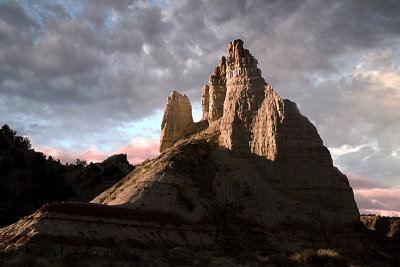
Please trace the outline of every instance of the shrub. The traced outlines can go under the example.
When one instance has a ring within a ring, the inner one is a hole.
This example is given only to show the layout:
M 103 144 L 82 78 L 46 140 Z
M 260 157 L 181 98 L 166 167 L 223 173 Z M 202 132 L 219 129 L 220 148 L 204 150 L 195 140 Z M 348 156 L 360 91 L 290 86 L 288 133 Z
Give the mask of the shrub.
M 312 263 L 314 258 L 316 257 L 316 254 L 314 250 L 312 249 L 306 249 L 301 252 L 298 252 L 291 256 L 290 258 L 291 260 L 299 263 L 308 264 Z
M 320 266 L 349 266 L 347 259 L 342 256 L 337 252 L 333 250 L 329 249 L 320 249 L 316 251 L 312 249 L 306 249 L 301 252 L 297 252 L 290 257 L 290 260 L 298 264 L 314 264 Z

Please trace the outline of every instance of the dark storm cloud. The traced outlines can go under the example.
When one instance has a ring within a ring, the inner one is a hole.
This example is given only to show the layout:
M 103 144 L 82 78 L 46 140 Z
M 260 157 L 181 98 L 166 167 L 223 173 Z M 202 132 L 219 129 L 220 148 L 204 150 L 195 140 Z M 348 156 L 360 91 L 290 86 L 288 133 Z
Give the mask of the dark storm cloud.
M 393 132 L 400 132 L 396 123 L 400 120 L 396 103 L 399 90 L 384 83 L 378 92 L 375 87 L 381 80 L 355 72 L 354 67 L 364 60 L 362 71 L 379 70 L 384 74 L 399 72 L 393 64 L 398 57 L 400 29 L 400 5 L 395 1 L 266 1 L 259 0 L 237 1 L 170 1 L 163 2 L 98 0 L 81 2 L 82 9 L 71 11 L 69 4 L 41 2 L 37 5 L 21 4 L 14 1 L 0 3 L 0 120 L 30 136 L 39 146 L 72 146 L 84 150 L 93 145 L 114 147 L 124 145 L 132 138 L 114 130 L 119 126 L 143 118 L 164 107 L 166 98 L 173 89 L 189 94 L 192 103 L 200 103 L 201 90 L 222 55 L 226 54 L 227 43 L 240 37 L 256 58 L 267 82 L 271 83 L 279 94 L 297 102 L 301 111 L 315 123 L 326 145 L 337 148 L 346 145 L 353 147 L 363 146 L 358 152 L 337 154 L 335 163 L 346 169 L 368 173 L 385 181 L 394 183 L 399 160 L 395 151 L 400 147 L 400 142 Z M 37 12 L 34 17 L 31 8 Z M 370 54 L 368 58 L 361 57 Z
M 39 27 L 37 23 L 32 17 L 27 15 L 24 10 L 17 2 L 10 1 L 8 2 L 1 3 L 0 15 L 3 23 L 8 24 L 6 25 L 11 25 L 16 29 L 23 30 L 27 28 L 35 27 Z M 3 37 L 2 40 L 4 40 Z

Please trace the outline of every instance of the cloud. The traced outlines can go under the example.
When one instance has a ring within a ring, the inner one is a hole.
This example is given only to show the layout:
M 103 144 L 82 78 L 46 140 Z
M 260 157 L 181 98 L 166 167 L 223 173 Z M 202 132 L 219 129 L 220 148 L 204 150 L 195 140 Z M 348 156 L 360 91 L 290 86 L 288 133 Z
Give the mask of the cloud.
M 76 161 L 76 159 L 86 160 L 88 162 L 102 162 L 107 158 L 113 155 L 118 154 L 127 154 L 128 161 L 132 164 L 137 164 L 147 159 L 153 158 L 159 155 L 159 147 L 160 143 L 158 138 L 146 139 L 138 137 L 131 141 L 129 145 L 107 153 L 100 151 L 96 148 L 94 148 L 83 153 L 79 153 L 75 151 L 60 151 L 52 149 L 46 148 L 42 148 L 34 146 L 34 149 L 43 153 L 47 156 L 52 156 L 55 160 L 59 159 L 63 163 L 70 163 L 74 164 Z
M 392 188 L 388 185 L 375 181 L 370 180 L 370 179 L 359 176 L 354 174 L 350 174 L 345 171 L 341 171 L 346 174 L 349 180 L 349 182 L 351 186 L 354 190 L 361 190 L 380 189 L 387 189 Z
M 400 216 L 400 190 L 393 189 L 390 185 L 353 174 L 351 174 L 344 170 L 341 172 L 346 173 L 350 184 L 353 189 L 354 194 L 356 202 L 361 214 L 374 214 L 384 216 Z
M 363 176 L 373 177 L 377 180 L 381 180 L 394 186 L 400 186 L 398 176 L 400 172 L 400 158 L 397 151 L 400 147 L 400 140 L 397 134 L 400 130 L 400 112 L 398 108 L 400 101 L 400 70 L 396 64 L 399 58 L 399 53 L 389 49 L 378 49 L 365 55 L 360 63 L 355 66 L 354 70 L 343 79 L 340 87 L 333 81 L 324 82 L 317 86 L 323 93 L 320 98 L 326 104 L 324 108 L 320 106 L 306 107 L 315 110 L 319 110 L 319 112 L 312 111 L 317 122 L 317 126 L 326 145 L 332 149 L 335 163 L 342 168 Z M 335 92 L 333 97 L 329 100 L 331 92 Z
M 381 189 L 369 189 L 365 190 L 354 190 L 355 197 L 359 210 L 373 210 L 383 212 L 400 212 L 400 190 L 393 190 L 393 191 Z
M 133 164 L 137 164 L 147 159 L 150 159 L 155 157 L 159 155 L 160 140 L 157 138 L 146 140 L 142 138 L 137 138 L 131 142 L 133 143 L 129 145 L 128 146 L 118 150 L 118 153 L 123 153 L 128 155 L 128 160 Z

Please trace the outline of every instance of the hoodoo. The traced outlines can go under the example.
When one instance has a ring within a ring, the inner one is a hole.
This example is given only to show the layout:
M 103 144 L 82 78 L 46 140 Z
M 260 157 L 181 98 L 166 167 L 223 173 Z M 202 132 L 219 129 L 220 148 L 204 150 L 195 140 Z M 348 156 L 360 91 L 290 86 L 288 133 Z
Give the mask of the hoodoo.
M 193 123 L 192 112 L 190 101 L 188 97 L 177 92 L 174 90 L 168 98 L 164 111 L 163 119 L 161 125 L 161 133 L 160 152 L 162 152 L 173 145 L 182 135 L 187 127 Z
M 347 179 L 333 164 L 329 151 L 324 145 L 316 129 L 308 119 L 300 113 L 295 103 L 279 97 L 270 84 L 266 83 L 257 66 L 258 62 L 248 50 L 244 48 L 241 39 L 229 43 L 226 58 L 222 57 L 209 80 L 209 85 L 203 86 L 202 107 L 203 114 L 201 122 L 193 123 L 190 101 L 187 96 L 172 91 L 165 106 L 161 129 L 160 156 L 137 165 L 135 169 L 122 180 L 95 198 L 92 203 L 117 206 L 136 210 L 135 216 L 154 214 L 168 214 L 186 223 L 176 228 L 185 229 L 186 234 L 178 239 L 167 227 L 160 227 L 150 245 L 161 247 L 176 245 L 198 245 L 197 240 L 201 240 L 201 247 L 216 251 L 223 248 L 224 255 L 254 250 L 293 252 L 308 248 L 329 248 L 337 250 L 346 255 L 360 255 L 364 250 L 360 219 L 353 193 Z M 199 225 L 208 231 L 206 236 L 197 228 L 189 229 L 195 225 Z M 127 235 L 121 235 L 121 242 L 129 242 Z M 6 234 L 11 236 L 13 227 L 9 227 Z M 96 206 L 87 210 L 101 209 Z M 145 238 L 140 242 L 149 242 Z M 125 224 L 130 225 L 129 219 Z
M 296 250 L 306 246 L 345 248 L 358 251 L 362 250 L 359 232 L 360 219 L 352 190 L 347 179 L 333 164 L 329 151 L 324 145 L 316 129 L 307 118 L 301 115 L 295 103 L 279 97 L 270 85 L 266 83 L 257 66 L 258 62 L 244 46 L 242 40 L 235 40 L 229 44 L 226 58 L 222 57 L 209 80 L 209 85 L 203 88 L 202 104 L 203 116 L 200 122 L 192 123 L 188 108 L 183 109 L 177 104 L 182 102 L 180 94 L 173 92 L 168 99 L 164 114 L 160 151 L 166 151 L 158 157 L 140 165 L 122 181 L 94 199 L 94 203 L 129 206 L 135 208 L 173 212 L 190 219 L 212 218 L 220 232 L 215 244 L 222 244 L 228 238 L 238 246 L 245 245 L 240 239 L 255 227 L 261 232 L 255 239 L 257 243 L 265 242 L 281 250 Z M 173 134 L 167 134 L 168 121 L 173 121 Z M 230 231 L 220 225 L 232 225 Z M 246 242 L 251 246 L 252 238 L 248 237 Z M 349 248 L 349 236 L 353 239 Z M 185 97 L 185 108 L 189 105 Z M 283 236 L 286 241 L 281 243 Z

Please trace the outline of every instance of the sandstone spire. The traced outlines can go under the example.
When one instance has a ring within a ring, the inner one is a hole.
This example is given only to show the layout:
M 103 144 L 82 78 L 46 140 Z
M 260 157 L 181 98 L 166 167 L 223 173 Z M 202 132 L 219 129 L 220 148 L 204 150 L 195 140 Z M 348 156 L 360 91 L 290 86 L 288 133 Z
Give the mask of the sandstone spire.
M 208 120 L 209 114 L 209 103 L 210 99 L 209 91 L 209 87 L 208 85 L 204 85 L 202 92 L 201 107 L 202 105 L 202 120 Z
M 182 96 L 179 92 L 173 91 L 167 100 L 166 106 L 165 106 L 161 128 L 160 152 L 164 151 L 168 148 L 173 146 L 176 141 L 181 137 L 187 127 L 193 123 L 192 110 L 189 98 L 185 95 Z
M 261 76 L 261 72 L 257 67 L 258 61 L 252 56 L 248 50 L 243 48 L 243 41 L 239 40 L 235 40 L 229 44 L 227 49 L 226 72 L 227 79 L 226 84 L 227 90 L 224 104 L 223 117 L 221 123 L 221 129 L 220 144 L 233 151 L 240 152 L 250 152 L 249 142 L 251 142 L 252 136 L 252 119 L 256 114 L 264 97 L 264 92 L 266 83 Z

